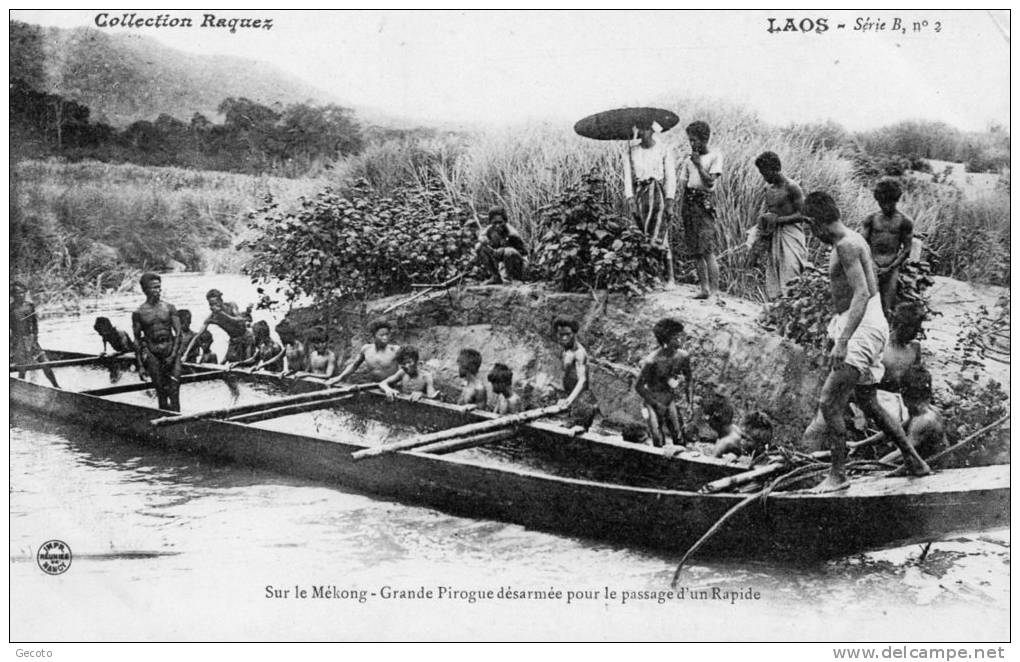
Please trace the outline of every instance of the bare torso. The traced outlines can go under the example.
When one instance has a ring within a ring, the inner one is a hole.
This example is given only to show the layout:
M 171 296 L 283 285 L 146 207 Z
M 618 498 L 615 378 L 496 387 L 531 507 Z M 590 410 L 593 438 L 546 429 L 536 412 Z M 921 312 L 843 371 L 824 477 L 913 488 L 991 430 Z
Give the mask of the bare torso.
M 785 179 L 782 183 L 768 186 L 766 190 L 766 208 L 767 212 L 775 214 L 778 216 L 788 216 L 800 211 L 796 201 L 804 199 L 798 184 L 789 180 Z
M 399 345 L 389 344 L 380 349 L 373 342 L 363 346 L 362 351 L 364 362 L 373 380 L 381 381 L 395 374 L 399 368 L 396 361 L 396 357 L 400 349 Z
M 875 262 L 878 267 L 886 267 L 894 261 L 903 247 L 905 241 L 904 237 L 912 233 L 912 221 L 897 210 L 891 217 L 887 216 L 882 212 L 874 212 L 866 217 L 863 226 Z
M 862 236 L 853 230 L 847 230 L 845 236 L 838 240 L 831 252 L 829 267 L 830 287 L 833 304 L 838 314 L 847 310 L 850 306 L 854 293 L 846 274 L 851 265 L 855 263 L 859 264 L 863 271 L 869 299 L 878 293 L 878 280 L 869 247 Z
M 176 314 L 176 310 L 173 305 L 161 300 L 153 304 L 146 302 L 141 305 L 134 314 L 133 319 L 137 323 L 143 345 L 150 349 L 156 346 L 163 346 L 173 341 L 173 318 Z
M 466 380 L 458 399 L 457 404 L 462 405 L 470 405 L 485 406 L 487 399 L 487 395 L 485 385 L 477 375 Z
M 320 376 L 331 377 L 336 360 L 334 352 L 329 350 L 323 353 L 312 351 L 308 357 L 308 372 L 316 376 Z

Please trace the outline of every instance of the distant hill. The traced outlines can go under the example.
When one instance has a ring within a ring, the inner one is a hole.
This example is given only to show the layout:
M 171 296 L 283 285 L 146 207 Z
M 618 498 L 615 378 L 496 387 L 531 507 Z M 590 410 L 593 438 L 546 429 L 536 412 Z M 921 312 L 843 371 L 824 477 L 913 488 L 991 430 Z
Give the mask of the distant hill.
M 21 78 L 38 90 L 57 94 L 89 106 L 92 120 L 107 123 L 119 128 L 141 119 L 153 120 L 164 112 L 187 123 L 196 111 L 211 119 L 216 116 L 216 108 L 226 97 L 245 97 L 262 105 L 290 104 L 310 101 L 317 104 L 340 103 L 330 95 L 264 62 L 236 57 L 196 55 L 170 48 L 151 38 L 127 34 L 110 34 L 91 28 L 62 29 L 41 27 L 11 20 L 10 25 L 10 79 Z

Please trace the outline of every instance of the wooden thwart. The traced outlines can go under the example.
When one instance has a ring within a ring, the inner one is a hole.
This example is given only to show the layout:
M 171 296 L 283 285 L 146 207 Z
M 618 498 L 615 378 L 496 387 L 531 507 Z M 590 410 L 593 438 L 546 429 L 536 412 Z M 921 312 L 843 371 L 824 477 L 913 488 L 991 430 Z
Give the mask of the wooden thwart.
M 245 423 L 250 423 L 322 409 L 351 398 L 354 394 L 348 394 L 330 398 L 319 400 L 308 403 L 303 403 L 281 406 L 270 409 L 236 415 L 225 419 L 232 422 Z
M 155 387 L 151 381 L 143 381 L 129 384 L 122 384 L 81 391 L 82 394 L 97 396 L 106 396 L 139 391 L 154 389 Z M 224 377 L 227 371 L 215 370 L 210 371 L 183 375 L 180 378 L 180 384 L 204 381 Z
M 18 372 L 38 369 L 86 365 L 97 363 L 124 356 L 127 353 L 120 353 L 104 356 L 97 356 L 58 360 L 36 363 L 10 365 L 10 372 Z
M 375 389 L 377 384 L 360 384 L 342 388 L 326 389 L 245 405 L 236 406 L 187 414 L 163 417 L 151 420 L 149 424 L 155 427 L 160 427 L 211 418 L 227 418 L 243 414 L 272 409 L 285 405 L 310 402 L 332 398 L 337 396 Z
M 504 440 L 512 437 L 516 434 L 516 430 L 496 430 L 496 431 L 484 433 L 462 438 L 438 442 L 415 448 L 414 451 L 440 455 Z
M 530 410 L 511 415 L 479 422 L 420 436 L 407 440 L 361 450 L 352 454 L 353 459 L 358 460 L 383 454 L 426 446 L 436 442 L 463 436 L 496 430 L 509 427 L 566 411 L 569 407 L 561 405 L 554 405 L 545 408 Z

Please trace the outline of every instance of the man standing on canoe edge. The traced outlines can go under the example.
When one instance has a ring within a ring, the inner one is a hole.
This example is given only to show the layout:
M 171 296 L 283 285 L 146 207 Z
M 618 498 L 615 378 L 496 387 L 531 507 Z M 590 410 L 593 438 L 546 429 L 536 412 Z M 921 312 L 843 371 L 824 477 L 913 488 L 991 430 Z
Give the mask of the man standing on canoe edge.
M 817 415 L 804 432 L 804 443 L 810 448 L 819 448 L 826 438 L 829 442 L 832 463 L 829 475 L 814 491 L 826 492 L 844 489 L 849 485 L 846 470 L 847 441 L 843 414 L 852 396 L 864 412 L 901 451 L 909 471 L 918 476 L 929 474 L 930 469 L 909 444 L 903 429 L 878 403 L 875 386 L 883 376 L 882 354 L 889 339 L 889 329 L 882 308 L 876 272 L 868 245 L 861 235 L 845 226 L 833 198 L 825 192 L 814 192 L 807 196 L 803 208 L 804 215 L 809 218 L 812 231 L 819 240 L 832 247 L 829 269 L 831 295 L 837 313 L 830 322 L 827 333 L 834 342 L 831 352 L 831 369 L 822 388 Z
M 673 284 L 675 279 L 672 250 L 670 244 L 670 227 L 674 218 L 675 197 L 677 188 L 676 165 L 672 149 L 663 142 L 657 142 L 651 120 L 634 126 L 635 136 L 640 142 L 635 145 L 628 145 L 624 160 L 624 193 L 632 216 L 653 245 L 664 250 L 668 283 Z
M 38 341 L 38 319 L 34 304 L 27 300 L 28 289 L 22 282 L 12 281 L 9 288 L 11 300 L 9 315 L 9 357 L 12 364 L 23 365 L 48 362 L 48 358 Z M 54 388 L 59 388 L 53 369 L 47 366 L 41 369 Z M 27 370 L 19 370 L 18 377 L 24 378 Z
M 236 303 L 223 301 L 223 293 L 216 289 L 212 289 L 207 292 L 206 298 L 210 309 L 210 314 L 203 323 L 185 349 L 184 356 L 189 353 L 193 344 L 197 343 L 197 336 L 208 329 L 210 324 L 218 326 L 228 334 L 228 347 L 222 363 L 230 364 L 246 360 L 255 354 L 255 339 L 250 327 L 251 321 L 251 306 L 243 314 Z
M 172 304 L 161 300 L 161 278 L 155 273 L 144 273 L 139 280 L 146 300 L 132 315 L 132 323 L 136 349 L 136 359 L 142 380 L 149 376 L 156 391 L 159 409 L 180 411 L 179 391 L 180 387 L 181 325 L 178 312 Z

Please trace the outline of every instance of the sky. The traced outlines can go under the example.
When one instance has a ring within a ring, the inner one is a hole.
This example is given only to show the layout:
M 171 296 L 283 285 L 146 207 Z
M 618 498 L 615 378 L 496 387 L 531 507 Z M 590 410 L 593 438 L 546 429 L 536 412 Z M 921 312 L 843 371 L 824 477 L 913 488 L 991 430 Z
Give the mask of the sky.
M 134 12 L 140 17 L 191 17 L 196 28 L 97 28 L 109 33 L 128 32 L 150 36 L 172 47 L 199 54 L 223 54 L 266 60 L 347 103 L 426 123 L 511 124 L 533 119 L 568 121 L 605 109 L 692 96 L 717 98 L 747 105 L 773 124 L 834 119 L 853 131 L 908 119 L 941 120 L 965 130 L 984 130 L 992 121 L 1009 126 L 1009 13 L 1002 11 L 838 11 L 822 10 L 744 11 L 322 11 L 281 12 L 256 10 L 239 11 L 157 10 L 107 10 L 111 17 Z M 97 11 L 11 11 L 11 19 L 57 27 L 96 26 Z M 199 28 L 205 12 L 221 18 L 273 19 L 271 30 Z M 782 28 L 791 17 L 797 27 L 816 27 L 823 18 L 829 28 L 822 32 L 768 31 L 770 17 Z M 854 31 L 859 19 L 886 23 L 883 30 Z M 898 17 L 907 33 L 891 29 Z

